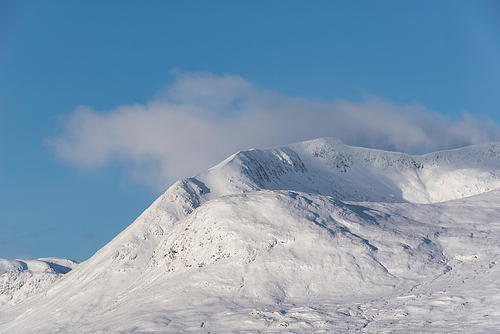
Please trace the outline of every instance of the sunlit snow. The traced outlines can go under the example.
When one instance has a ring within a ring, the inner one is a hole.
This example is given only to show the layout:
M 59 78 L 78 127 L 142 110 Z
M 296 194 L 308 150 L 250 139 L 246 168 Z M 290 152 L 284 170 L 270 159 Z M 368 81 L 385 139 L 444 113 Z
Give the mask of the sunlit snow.
M 27 272 L 26 261 L 3 260 L 0 264 L 0 284 L 3 308 L 0 318 L 0 333 L 95 333 L 194 332 L 198 333 L 251 332 L 315 333 L 360 331 L 369 333 L 444 332 L 492 333 L 500 327 L 500 208 L 500 144 L 494 143 L 417 156 L 347 146 L 332 137 L 272 149 L 240 151 L 208 171 L 175 183 L 132 224 L 90 259 L 74 267 L 52 261 L 73 270 L 63 276 L 48 261 L 38 260 L 40 266 L 30 271 L 49 272 L 40 262 L 55 270 L 56 279 L 36 289 L 25 283 L 18 291 L 11 284 L 12 277 Z

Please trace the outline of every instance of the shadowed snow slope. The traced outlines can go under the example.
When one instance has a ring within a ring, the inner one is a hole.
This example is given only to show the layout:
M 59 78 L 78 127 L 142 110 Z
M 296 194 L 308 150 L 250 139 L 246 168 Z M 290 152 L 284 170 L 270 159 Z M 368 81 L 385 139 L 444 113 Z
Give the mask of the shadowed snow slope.
M 208 171 L 176 183 L 154 202 L 137 220 L 91 258 L 66 275 L 45 293 L 37 295 L 16 306 L 5 308 L 0 323 L 0 333 L 105 332 L 259 331 L 318 332 L 327 330 L 381 332 L 388 329 L 402 332 L 420 327 L 428 319 L 425 330 L 439 332 L 454 324 L 457 330 L 477 322 L 479 330 L 490 331 L 499 326 L 497 304 L 499 273 L 497 269 L 500 213 L 498 207 L 500 179 L 500 144 L 488 144 L 418 156 L 346 146 L 336 139 L 325 138 L 278 148 L 239 152 Z M 481 289 L 486 285 L 490 292 Z

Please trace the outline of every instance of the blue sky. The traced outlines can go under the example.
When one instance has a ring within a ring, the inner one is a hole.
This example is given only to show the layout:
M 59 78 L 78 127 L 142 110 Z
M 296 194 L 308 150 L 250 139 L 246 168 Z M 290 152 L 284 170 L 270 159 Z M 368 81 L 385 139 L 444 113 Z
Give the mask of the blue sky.
M 500 90 L 500 6 L 497 1 L 146 1 L 32 1 L 0 1 L 0 258 L 57 256 L 85 260 L 127 226 L 174 181 L 204 170 L 238 150 L 286 144 L 328 135 L 337 137 L 349 144 L 418 153 L 490 141 L 500 141 L 500 117 L 498 97 Z

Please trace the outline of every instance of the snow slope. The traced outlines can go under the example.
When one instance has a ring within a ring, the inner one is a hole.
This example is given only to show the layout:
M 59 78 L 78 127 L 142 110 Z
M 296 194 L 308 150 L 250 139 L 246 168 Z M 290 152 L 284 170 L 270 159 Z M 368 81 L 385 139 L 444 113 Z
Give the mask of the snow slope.
M 35 260 L 16 260 L 0 259 L 0 307 L 5 307 L 14 305 L 34 295 L 45 292 L 51 285 L 75 267 L 81 261 L 57 258 L 42 258 Z
M 91 258 L 78 266 L 44 294 L 37 295 L 16 306 L 7 308 L 0 320 L 0 333 L 114 331 L 132 332 L 208 330 L 221 331 L 287 330 L 300 332 L 332 329 L 382 331 L 384 325 L 397 320 L 411 327 L 421 324 L 432 308 L 436 332 L 442 315 L 463 324 L 448 314 L 451 305 L 463 317 L 474 314 L 459 306 L 462 300 L 480 303 L 486 312 L 480 320 L 486 330 L 495 324 L 492 296 L 499 291 L 494 283 L 481 301 L 458 286 L 462 274 L 470 278 L 468 291 L 480 292 L 485 278 L 498 280 L 497 257 L 499 211 L 497 207 L 499 180 L 500 145 L 495 143 L 418 156 L 346 146 L 332 137 L 272 149 L 241 151 L 209 170 L 176 183 L 154 202 L 137 220 Z M 466 246 L 470 249 L 466 253 L 458 246 Z
M 500 199 L 500 191 L 436 205 L 371 203 L 342 203 L 329 197 L 289 191 L 262 191 L 216 199 L 199 208 L 176 226 L 170 235 L 157 248 L 147 268 L 137 282 L 113 303 L 68 331 L 174 332 L 289 332 L 362 331 L 370 333 L 391 332 L 456 332 L 493 333 L 500 327 L 500 271 L 498 265 L 500 258 L 500 213 L 496 206 Z

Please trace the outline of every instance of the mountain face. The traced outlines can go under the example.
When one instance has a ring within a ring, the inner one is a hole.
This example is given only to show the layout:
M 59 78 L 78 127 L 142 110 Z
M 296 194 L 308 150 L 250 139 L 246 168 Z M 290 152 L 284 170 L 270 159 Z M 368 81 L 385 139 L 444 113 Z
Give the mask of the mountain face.
M 500 144 L 494 143 L 418 156 L 348 146 L 333 138 L 323 138 L 278 148 L 239 152 L 207 171 L 175 183 L 132 224 L 93 256 L 40 293 L 15 306 L 5 307 L 0 322 L 0 333 L 107 332 L 170 332 L 197 331 L 229 332 L 281 331 L 288 332 L 361 331 L 372 332 L 420 330 L 440 332 L 453 326 L 487 332 L 499 327 L 499 282 L 500 212 L 498 205 L 500 193 Z

